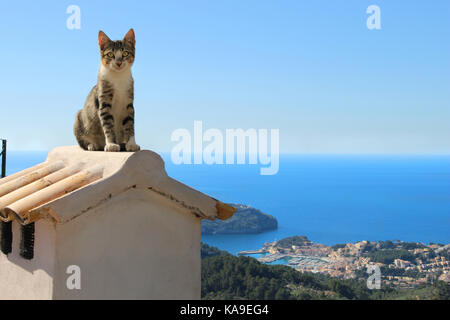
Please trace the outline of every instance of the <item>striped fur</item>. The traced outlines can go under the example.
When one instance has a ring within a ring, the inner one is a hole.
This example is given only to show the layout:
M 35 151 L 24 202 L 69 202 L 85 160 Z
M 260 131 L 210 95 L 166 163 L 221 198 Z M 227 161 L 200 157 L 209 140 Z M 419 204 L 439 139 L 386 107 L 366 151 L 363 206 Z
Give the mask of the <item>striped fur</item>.
M 85 150 L 96 151 L 120 151 L 120 145 L 124 145 L 126 151 L 136 151 L 141 148 L 135 143 L 134 132 L 134 84 L 131 72 L 131 67 L 134 61 L 135 53 L 135 38 L 133 29 L 129 30 L 123 40 L 115 41 L 110 40 L 101 30 L 99 34 L 99 42 L 101 62 L 97 83 L 92 89 L 87 98 L 83 109 L 77 113 L 74 128 L 74 133 L 79 145 Z

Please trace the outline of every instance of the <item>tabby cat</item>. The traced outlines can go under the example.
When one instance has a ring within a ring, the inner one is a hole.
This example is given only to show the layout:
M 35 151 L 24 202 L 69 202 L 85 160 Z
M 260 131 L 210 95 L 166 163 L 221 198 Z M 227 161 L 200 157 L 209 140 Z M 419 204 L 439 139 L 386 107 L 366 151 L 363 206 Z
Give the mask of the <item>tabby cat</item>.
M 135 34 L 131 28 L 122 40 L 114 41 L 110 40 L 104 32 L 100 31 L 98 37 L 101 59 L 101 63 L 97 83 L 90 92 L 85 102 L 84 108 L 77 113 L 74 128 L 74 133 L 81 148 L 91 151 L 120 151 L 121 147 L 127 151 L 136 151 L 141 148 L 136 144 L 134 136 L 134 108 L 133 104 L 134 94 L 134 84 L 131 72 L 131 68 L 135 57 Z

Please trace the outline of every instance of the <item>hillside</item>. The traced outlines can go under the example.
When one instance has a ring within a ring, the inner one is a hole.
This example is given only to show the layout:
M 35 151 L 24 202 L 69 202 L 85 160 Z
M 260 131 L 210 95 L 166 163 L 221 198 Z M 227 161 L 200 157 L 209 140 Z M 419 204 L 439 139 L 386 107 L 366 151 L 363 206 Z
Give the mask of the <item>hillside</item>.
M 220 220 L 209 221 L 204 219 L 202 222 L 202 234 L 206 235 L 217 234 L 254 234 L 277 229 L 278 223 L 274 217 L 259 210 L 251 207 L 239 204 L 230 204 L 238 210 L 230 219 L 224 221 Z
M 339 244 L 331 246 L 310 241 L 306 236 L 292 236 L 277 241 L 264 243 L 263 247 L 255 252 L 263 254 L 256 259 L 263 263 L 271 263 L 282 260 L 298 271 L 319 273 L 342 279 L 367 279 L 366 270 L 376 264 L 381 270 L 381 279 L 382 283 L 396 287 L 413 288 L 440 280 L 450 283 L 450 263 L 448 247 L 443 244 L 426 244 L 415 242 L 404 242 L 399 240 L 391 241 L 361 241 L 354 243 Z M 246 250 L 237 254 L 246 254 Z
M 270 299 L 281 300 L 340 299 L 375 300 L 384 299 L 388 300 L 395 299 L 436 299 L 446 300 L 450 299 L 450 290 L 448 285 L 439 280 L 435 285 L 424 285 L 419 288 L 407 290 L 385 287 L 378 290 L 369 290 L 364 281 L 354 280 L 343 280 L 324 275 L 297 271 L 290 267 L 278 265 L 269 265 L 263 264 L 252 258 L 246 257 L 237 257 L 202 243 L 202 286 L 201 291 L 202 299 L 246 299 L 265 300 Z
M 292 236 L 280 240 L 276 243 L 276 247 L 283 248 L 290 248 L 293 246 L 301 246 L 306 244 L 310 244 L 312 242 L 305 236 Z

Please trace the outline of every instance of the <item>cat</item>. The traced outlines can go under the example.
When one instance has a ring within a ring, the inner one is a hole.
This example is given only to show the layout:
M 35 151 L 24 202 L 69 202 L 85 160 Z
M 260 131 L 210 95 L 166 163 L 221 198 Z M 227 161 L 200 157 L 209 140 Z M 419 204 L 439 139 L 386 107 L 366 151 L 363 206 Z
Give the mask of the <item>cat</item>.
M 134 82 L 131 72 L 131 68 L 135 58 L 135 32 L 131 28 L 122 40 L 112 41 L 103 31 L 99 31 L 98 39 L 100 48 L 101 64 L 96 85 L 91 90 L 85 102 L 83 109 L 77 112 L 74 127 L 74 133 L 79 146 L 86 150 L 116 152 L 122 149 L 133 152 L 141 149 L 135 142 L 134 127 Z

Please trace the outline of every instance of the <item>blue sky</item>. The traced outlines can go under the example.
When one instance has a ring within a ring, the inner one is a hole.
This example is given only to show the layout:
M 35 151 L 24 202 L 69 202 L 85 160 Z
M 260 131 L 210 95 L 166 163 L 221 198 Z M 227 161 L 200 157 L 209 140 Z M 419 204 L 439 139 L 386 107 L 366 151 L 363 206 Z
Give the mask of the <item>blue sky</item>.
M 133 70 L 135 81 L 136 141 L 143 147 L 162 152 L 171 150 L 174 145 L 170 140 L 171 133 L 178 128 L 193 130 L 193 120 L 202 120 L 204 128 L 280 129 L 280 151 L 295 153 L 450 153 L 450 4 L 448 0 L 420 1 L 340 0 L 316 1 L 234 0 L 200 1 L 194 0 L 162 1 L 10 1 L 3 3 L 0 12 L 0 34 L 2 39 L 0 88 L 2 119 L 0 135 L 8 139 L 10 150 L 47 150 L 57 146 L 75 144 L 72 129 L 75 112 L 83 106 L 85 98 L 95 83 L 99 63 L 97 35 L 100 28 L 113 39 L 121 39 L 131 26 L 136 32 L 136 60 Z M 373 3 L 381 8 L 381 30 L 368 30 L 366 8 Z M 66 29 L 67 7 L 74 4 L 81 8 L 81 30 Z

